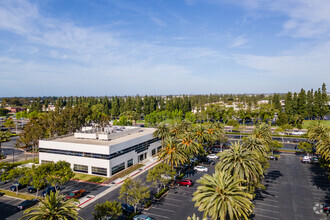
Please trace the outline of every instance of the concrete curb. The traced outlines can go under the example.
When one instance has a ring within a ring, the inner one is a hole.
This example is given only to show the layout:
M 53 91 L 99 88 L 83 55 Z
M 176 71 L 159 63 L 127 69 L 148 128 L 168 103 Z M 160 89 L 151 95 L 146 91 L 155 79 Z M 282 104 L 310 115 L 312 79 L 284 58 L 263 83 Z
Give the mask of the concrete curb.
M 74 179 L 70 179 L 70 181 L 80 182 L 94 184 L 98 185 L 107 186 L 107 184 L 99 183 L 92 182 L 80 180 Z

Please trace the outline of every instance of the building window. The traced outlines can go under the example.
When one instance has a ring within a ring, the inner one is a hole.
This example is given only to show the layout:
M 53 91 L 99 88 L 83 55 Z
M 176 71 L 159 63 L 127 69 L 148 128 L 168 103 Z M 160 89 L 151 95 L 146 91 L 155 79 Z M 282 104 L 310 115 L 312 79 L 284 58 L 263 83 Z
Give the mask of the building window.
M 107 176 L 107 168 L 95 167 L 92 166 L 91 168 L 92 170 L 92 174 L 103 175 Z
M 156 153 L 156 149 L 152 149 L 152 155 L 153 157 Z
M 126 162 L 122 163 L 113 167 L 112 167 L 111 171 L 111 175 L 113 175 L 125 169 L 125 163 Z
M 41 160 L 41 164 L 45 164 L 54 163 L 53 161 L 43 160 Z
M 157 152 L 160 152 L 162 148 L 162 146 L 160 146 L 157 148 Z
M 74 168 L 73 169 L 74 171 L 88 173 L 88 166 L 76 164 L 74 164 Z
M 127 167 L 129 167 L 133 165 L 133 159 L 131 159 L 127 161 Z

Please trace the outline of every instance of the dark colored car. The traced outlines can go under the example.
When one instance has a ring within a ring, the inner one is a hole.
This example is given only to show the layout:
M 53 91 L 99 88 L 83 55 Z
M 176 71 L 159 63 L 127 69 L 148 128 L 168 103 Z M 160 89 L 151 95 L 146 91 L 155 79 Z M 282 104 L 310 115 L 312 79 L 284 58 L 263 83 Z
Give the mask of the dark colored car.
M 18 205 L 17 204 L 17 209 L 22 210 L 30 207 L 38 203 L 38 200 L 36 199 L 32 200 L 26 200 L 22 202 Z
M 330 204 L 324 204 L 323 207 L 323 212 L 328 214 L 326 215 L 329 215 L 330 211 Z
M 57 188 L 57 190 L 60 190 L 60 187 L 56 186 L 56 189 L 54 186 L 50 186 L 46 188 L 41 194 L 42 197 L 46 197 L 45 196 L 50 194 L 50 192 L 54 192 L 55 193 Z
M 31 193 L 36 193 L 37 191 L 37 189 L 35 187 L 31 186 L 30 185 L 27 189 L 28 192 Z M 40 190 L 41 190 L 45 188 L 47 186 L 44 186 L 39 189 Z
M 194 185 L 194 182 L 190 179 L 181 179 L 183 180 L 179 180 L 177 183 L 182 186 L 185 186 L 190 187 Z
M 125 214 L 130 214 L 134 212 L 134 207 L 127 204 L 122 203 L 121 205 L 122 207 L 122 212 Z
M 16 191 L 18 187 L 18 191 L 19 190 L 25 187 L 26 186 L 19 183 L 16 183 L 11 186 L 10 187 L 11 192 L 12 191 Z
M 200 159 L 200 163 L 202 164 L 213 165 L 216 163 L 214 161 L 206 157 L 204 157 Z
M 65 199 L 70 199 L 72 198 L 77 199 L 83 196 L 84 196 L 84 195 L 86 191 L 82 189 L 78 190 L 76 190 L 71 192 L 70 194 L 65 197 Z

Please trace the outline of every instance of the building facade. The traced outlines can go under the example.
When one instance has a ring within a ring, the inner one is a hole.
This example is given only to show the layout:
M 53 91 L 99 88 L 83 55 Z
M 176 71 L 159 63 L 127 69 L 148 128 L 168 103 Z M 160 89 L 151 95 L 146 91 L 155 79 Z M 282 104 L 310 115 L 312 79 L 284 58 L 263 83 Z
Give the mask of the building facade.
M 56 162 L 62 160 L 70 163 L 73 171 L 109 177 L 137 163 L 155 155 L 161 148 L 161 141 L 153 136 L 155 129 L 151 128 L 127 127 L 112 127 L 102 132 L 91 129 L 78 132 L 70 136 L 60 137 L 53 139 L 39 141 L 39 163 Z

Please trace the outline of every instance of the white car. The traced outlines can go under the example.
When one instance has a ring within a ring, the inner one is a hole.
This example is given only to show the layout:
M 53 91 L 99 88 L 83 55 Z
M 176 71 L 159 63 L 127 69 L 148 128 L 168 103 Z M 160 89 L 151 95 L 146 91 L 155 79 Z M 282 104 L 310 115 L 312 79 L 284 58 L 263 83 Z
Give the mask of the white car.
M 204 172 L 208 172 L 208 168 L 203 166 L 197 166 L 193 168 L 195 169 L 193 170 Z
M 304 156 L 301 160 L 301 162 L 306 163 L 311 163 L 312 159 L 310 156 Z
M 210 154 L 206 156 L 208 157 L 206 158 L 213 159 L 218 159 L 218 156 L 215 154 Z
M 171 176 L 166 174 L 162 174 L 161 177 L 161 178 L 169 180 L 173 179 L 172 178 Z

